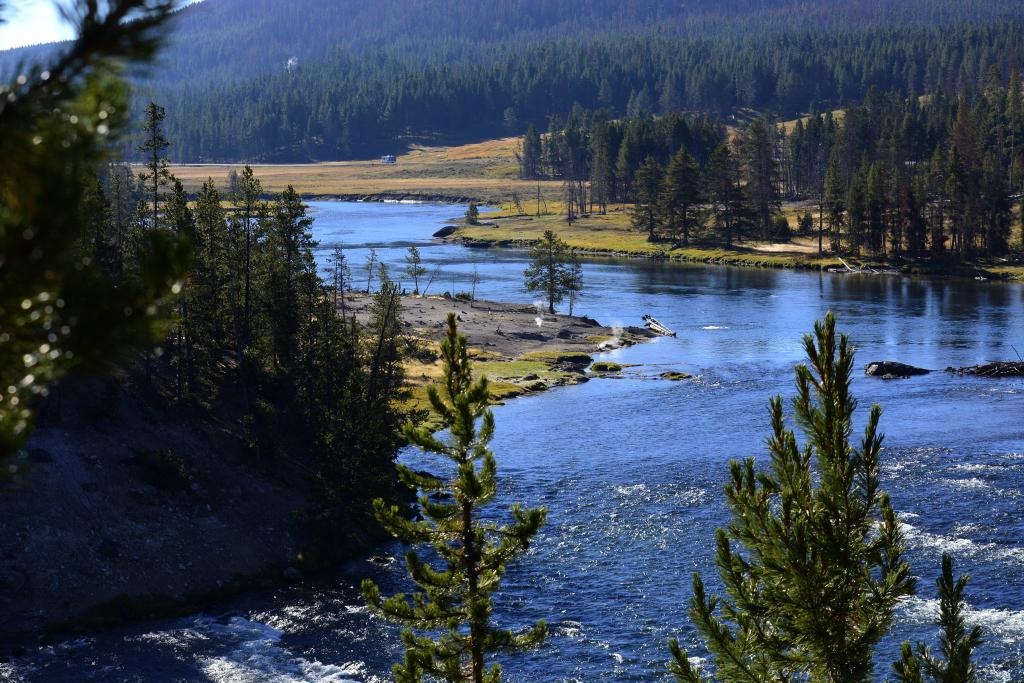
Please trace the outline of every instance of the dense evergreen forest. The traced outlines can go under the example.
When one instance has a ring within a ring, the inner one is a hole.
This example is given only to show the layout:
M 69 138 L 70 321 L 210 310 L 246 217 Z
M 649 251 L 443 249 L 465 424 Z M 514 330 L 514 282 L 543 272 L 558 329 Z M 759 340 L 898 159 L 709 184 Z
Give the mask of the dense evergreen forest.
M 168 124 L 183 159 L 201 161 L 255 160 L 286 161 L 367 157 L 409 142 L 483 137 L 521 132 L 527 123 L 543 126 L 549 115 L 566 115 L 576 102 L 587 108 L 605 107 L 613 116 L 682 110 L 705 111 L 725 121 L 739 108 L 751 108 L 789 117 L 817 108 L 823 110 L 861 102 L 872 88 L 915 95 L 954 91 L 982 81 L 992 65 L 1008 75 L 1015 70 L 1023 34 L 1019 22 L 985 26 L 892 28 L 842 32 L 765 33 L 696 38 L 674 36 L 577 38 L 474 49 L 466 59 L 452 60 L 441 50 L 426 51 L 425 57 L 407 58 L 392 48 L 355 55 L 342 50 L 320 60 L 275 70 L 257 79 L 226 80 L 203 87 L 162 85 L 158 95 L 175 114 Z
M 895 90 L 885 95 L 871 88 L 862 104 L 837 113 L 817 113 L 785 126 L 763 116 L 730 131 L 709 118 L 671 114 L 655 117 L 645 113 L 613 120 L 605 109 L 594 113 L 576 107 L 565 122 L 554 116 L 545 135 L 529 125 L 519 152 L 521 177 L 563 180 L 568 218 L 606 210 L 611 203 L 633 202 L 633 225 L 651 239 L 687 244 L 692 240 L 730 244 L 741 239 L 786 240 L 794 230 L 818 236 L 819 252 L 887 257 L 1000 256 L 1008 252 L 1015 221 L 1014 206 L 1024 188 L 1024 96 L 1016 71 L 1006 80 L 997 66 L 991 67 L 979 87 L 964 87 L 958 96 L 914 97 Z M 784 200 L 804 201 L 804 213 L 794 226 L 779 212 Z
M 549 3 L 532 0 L 443 3 L 386 1 L 372 4 L 310 0 L 292 3 L 207 0 L 178 12 L 173 36 L 157 67 L 135 74 L 142 88 L 139 107 L 152 98 L 168 107 L 167 128 L 180 161 L 303 161 L 369 157 L 414 143 L 522 133 L 529 123 L 544 128 L 550 115 L 566 116 L 576 102 L 588 109 L 604 108 L 612 115 L 675 111 L 706 112 L 725 122 L 742 107 L 785 117 L 862 103 L 870 88 L 913 95 L 953 92 L 982 82 L 993 64 L 1007 77 L 1019 66 L 1024 15 L 1018 3 L 992 0 L 967 6 L 955 2 L 795 3 L 784 0 L 677 3 L 668 1 Z M 0 66 L 39 53 L 40 49 L 0 55 Z
M 401 309 L 396 285 L 390 284 L 384 270 L 369 325 L 364 329 L 338 305 L 344 283 L 338 277 L 348 269 L 343 254 L 336 254 L 333 282 L 324 282 L 313 258 L 312 220 L 293 187 L 266 202 L 260 180 L 249 167 L 231 177 L 231 189 L 224 195 L 208 180 L 193 201 L 169 171 L 166 153 L 170 143 L 163 133 L 164 109 L 151 103 L 146 110 L 139 151 L 146 159 L 142 173 L 122 163 L 85 172 L 79 253 L 119 287 L 140 279 L 147 245 L 158 234 L 189 244 L 192 256 L 188 273 L 175 290 L 178 297 L 158 353 L 147 353 L 137 362 L 167 409 L 197 408 L 201 414 L 229 416 L 240 424 L 255 462 L 272 462 L 286 454 L 303 462 L 318 503 L 305 512 L 314 529 L 321 523 L 336 522 L 339 514 L 367 515 L 370 498 L 391 493 L 394 482 L 392 467 L 400 416 L 394 406 L 401 383 Z
M 443 383 L 427 392 L 451 437 L 436 437 L 428 427 L 403 429 L 407 440 L 456 464 L 454 480 L 399 465 L 399 478 L 419 488 L 426 519 L 413 519 L 383 500 L 393 489 L 403 342 L 398 288 L 381 269 L 370 325 L 363 330 L 344 311 L 344 260 L 336 251 L 331 285 L 321 279 L 312 255 L 311 217 L 292 186 L 268 201 L 251 166 L 231 178 L 227 195 L 210 180 L 191 198 L 169 171 L 166 110 L 153 102 L 144 108 L 134 148 L 139 167 L 111 161 L 107 135 L 128 126 L 116 59 L 143 61 L 154 53 L 171 6 L 139 0 L 81 3 L 81 37 L 61 62 L 11 83 L 0 107 L 0 366 L 7 388 L 0 406 L 0 457 L 9 458 L 25 443 L 34 411 L 53 383 L 75 367 L 114 362 L 115 346 L 165 401 L 164 410 L 228 411 L 244 425 L 254 459 L 311 454 L 301 461 L 323 503 L 310 513 L 336 535 L 338 516 L 377 517 L 396 535 L 415 545 L 433 544 L 441 571 L 407 554 L 409 576 L 423 592 L 384 599 L 373 581 L 362 584 L 370 609 L 412 628 L 402 635 L 406 657 L 395 669 L 396 681 L 500 682 L 502 668 L 487 657 L 533 646 L 547 634 L 544 621 L 518 634 L 494 626 L 491 599 L 507 563 L 525 554 L 547 514 L 513 505 L 509 526 L 474 516 L 498 491 L 488 380 L 474 377 L 466 339 L 459 336 L 453 312 L 443 346 Z M 614 97 L 597 113 L 575 106 L 565 122 L 551 117 L 546 136 L 529 125 L 520 156 L 523 176 L 562 178 L 570 216 L 618 201 L 633 201 L 635 225 L 654 239 L 688 240 L 710 229 L 732 237 L 784 238 L 778 219 L 781 196 L 817 199 L 819 233 L 833 248 L 883 254 L 999 254 L 1007 249 L 1013 194 L 1020 188 L 1024 105 L 1013 52 L 1004 44 L 984 60 L 967 50 L 949 59 L 958 74 L 938 73 L 934 89 L 870 87 L 840 116 L 814 113 L 787 130 L 765 115 L 729 131 L 708 115 L 652 114 L 640 89 L 618 116 Z M 897 604 L 916 591 L 902 528 L 881 482 L 880 406 L 872 407 L 859 445 L 851 442 L 856 401 L 851 394 L 854 350 L 829 313 L 804 340 L 806 364 L 797 365 L 793 412 L 806 448 L 787 427 L 782 397 L 770 401 L 769 461 L 732 461 L 725 491 L 731 521 L 716 533 L 717 566 L 725 596 L 708 595 L 701 574 L 695 574 L 689 613 L 720 680 L 872 681 L 876 646 L 897 623 Z M 954 579 L 952 560 L 945 555 L 938 587 L 939 649 L 906 643 L 891 671 L 899 681 L 969 683 L 979 678 L 971 657 L 983 633 L 965 622 L 964 578 Z M 681 682 L 708 680 L 680 643 L 672 640 L 670 672 Z M 1008 22 L 1003 29 L 922 30 L 918 38 L 965 40 L 974 34 L 1013 39 L 1018 26 Z

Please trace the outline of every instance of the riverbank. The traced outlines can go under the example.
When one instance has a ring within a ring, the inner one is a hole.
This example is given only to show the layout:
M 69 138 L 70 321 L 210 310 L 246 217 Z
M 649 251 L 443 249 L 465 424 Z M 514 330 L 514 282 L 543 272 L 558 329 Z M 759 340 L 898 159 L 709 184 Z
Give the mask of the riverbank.
M 593 214 L 579 218 L 570 225 L 563 215 L 549 214 L 537 216 L 501 211 L 482 214 L 480 225 L 461 224 L 445 239 L 460 242 L 471 247 L 501 247 L 526 248 L 538 241 L 545 230 L 553 230 L 575 252 L 584 254 L 670 260 L 721 265 L 822 271 L 833 268 L 845 269 L 843 262 L 836 256 L 817 256 L 817 236 L 797 236 L 787 242 L 770 242 L 748 241 L 729 246 L 699 243 L 696 239 L 692 245 L 676 246 L 667 242 L 649 242 L 645 235 L 630 227 L 630 209 L 624 206 L 615 206 L 606 214 Z M 978 262 L 920 260 L 902 260 L 897 268 L 902 274 L 976 278 L 991 280 L 1024 280 L 1024 265 L 1004 258 Z M 862 265 L 884 268 L 892 265 L 883 259 L 851 259 Z M 796 207 L 789 207 L 788 214 L 791 224 L 795 223 Z
M 306 200 L 325 199 L 356 201 L 428 201 L 446 203 L 467 203 L 471 201 L 498 206 L 508 202 L 514 194 L 533 201 L 539 191 L 547 202 L 555 201 L 561 192 L 561 181 L 528 181 L 519 179 L 515 153 L 519 138 L 503 138 L 478 143 L 447 147 L 416 147 L 398 156 L 394 164 L 384 164 L 373 160 L 300 164 L 254 164 L 253 168 L 267 194 L 279 193 L 291 184 Z M 244 164 L 174 165 L 171 170 L 190 193 L 195 193 L 208 178 L 212 178 L 222 191 L 228 189 L 228 175 L 231 170 L 240 171 Z
M 252 586 L 266 585 L 312 567 L 303 556 L 315 543 L 315 531 L 301 516 L 312 502 L 309 455 L 304 446 L 285 440 L 278 458 L 259 459 L 249 446 L 236 397 L 227 386 L 209 410 L 187 405 L 168 405 L 157 378 L 148 383 L 143 367 L 122 367 L 105 378 L 72 378 L 58 385 L 41 410 L 38 426 L 0 484 L 0 655 L 8 654 L 7 646 L 49 632 L 102 626 L 129 620 L 189 611 Z M 331 544 L 338 557 L 355 556 L 384 539 L 380 531 L 351 524 L 337 530 Z
M 311 503 L 307 457 L 298 444 L 282 443 L 280 456 L 270 461 L 256 461 L 234 412 L 231 393 L 222 394 L 211 412 L 185 406 L 171 408 L 145 380 L 140 368 L 123 369 L 109 378 L 69 380 L 58 387 L 40 415 L 39 426 L 0 485 L 0 657 L 16 652 L 27 640 L 41 634 L 107 626 L 125 621 L 191 612 L 252 587 L 267 586 L 369 551 L 388 537 L 361 521 L 333 531 L 330 559 L 324 555 L 321 531 L 302 516 Z M 439 350 L 449 310 L 458 315 L 460 332 L 468 338 L 477 373 L 489 376 L 495 401 L 586 381 L 593 354 L 634 344 L 652 336 L 643 328 L 615 329 L 586 318 L 540 313 L 535 306 L 407 295 L 402 297 L 403 329 L 409 341 L 403 407 L 415 418 L 430 424 L 426 387 L 442 376 Z M 372 298 L 365 294 L 347 293 L 346 309 L 365 325 Z
M 579 253 L 748 267 L 783 268 L 818 271 L 844 267 L 836 256 L 817 256 L 817 235 L 799 235 L 786 242 L 745 241 L 728 246 L 697 241 L 684 247 L 648 242 L 644 234 L 630 228 L 630 205 L 612 205 L 606 215 L 590 214 L 567 225 L 562 207 L 563 191 L 561 180 L 520 180 L 516 153 L 521 138 L 510 137 L 451 147 L 416 147 L 387 165 L 373 160 L 253 166 L 268 197 L 292 185 L 306 201 L 323 200 L 362 202 L 422 202 L 467 204 L 471 202 L 501 208 L 483 216 L 486 226 L 463 226 L 452 238 L 473 246 L 527 247 L 546 229 L 552 229 Z M 1000 260 L 973 262 L 920 260 L 895 264 L 905 274 L 997 280 L 1024 280 L 1024 261 Z M 177 165 L 170 169 L 192 194 L 210 177 L 222 191 L 227 192 L 229 171 L 241 169 L 241 164 Z M 805 200 L 784 203 L 782 211 L 794 232 L 804 211 L 816 216 L 817 206 Z M 893 265 L 883 260 L 856 260 L 863 265 L 886 267 Z
M 474 362 L 474 373 L 489 377 L 493 399 L 497 402 L 559 386 L 575 385 L 588 380 L 587 370 L 595 354 L 629 346 L 652 338 L 654 334 L 641 327 L 620 328 L 605 326 L 589 318 L 548 313 L 538 306 L 430 296 L 425 297 L 406 294 L 401 299 L 404 330 L 410 347 L 404 366 L 407 384 L 403 398 L 404 407 L 422 419 L 430 421 L 427 387 L 441 378 L 443 370 L 439 355 L 440 344 L 445 336 L 448 312 L 456 312 L 459 332 L 467 337 L 467 345 Z M 349 292 L 345 304 L 362 324 L 368 323 L 372 298 L 365 294 Z

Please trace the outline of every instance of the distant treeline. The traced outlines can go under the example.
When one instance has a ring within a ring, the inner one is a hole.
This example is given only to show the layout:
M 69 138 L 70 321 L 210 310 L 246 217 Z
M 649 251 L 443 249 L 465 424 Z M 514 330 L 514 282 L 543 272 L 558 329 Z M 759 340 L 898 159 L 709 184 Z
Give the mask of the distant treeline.
M 603 108 L 616 117 L 644 112 L 701 111 L 724 120 L 742 107 L 786 117 L 863 102 L 871 88 L 914 96 L 979 87 L 994 65 L 1006 76 L 1019 68 L 1024 31 L 1020 22 L 1008 21 L 988 25 L 924 26 L 788 33 L 767 30 L 694 38 L 664 34 L 635 37 L 579 38 L 466 48 L 453 57 L 440 47 L 409 57 L 398 47 L 354 53 L 340 50 L 325 58 L 278 69 L 259 78 L 237 78 L 199 85 L 158 84 L 157 96 L 169 109 L 168 132 L 176 139 L 176 156 L 183 161 L 285 161 L 369 157 L 407 142 L 522 132 L 531 123 L 543 129 L 550 114 L 566 115 L 576 103 L 588 109 Z
M 783 200 L 812 200 L 795 228 L 806 234 L 816 233 L 823 252 L 888 256 L 992 256 L 1007 253 L 1014 224 L 1014 205 L 1024 188 L 1024 94 L 1016 71 L 1006 81 L 998 67 L 992 66 L 978 87 L 965 87 L 957 98 L 940 93 L 923 99 L 895 91 L 885 94 L 870 89 L 864 104 L 844 110 L 841 115 L 815 114 L 786 127 L 766 118 L 757 118 L 731 135 L 705 117 L 641 115 L 613 121 L 607 113 L 575 109 L 565 123 L 554 117 L 545 136 L 530 125 L 519 152 L 521 177 L 563 179 L 568 216 L 604 210 L 612 202 L 634 202 L 633 225 L 654 240 L 663 239 L 687 243 L 693 238 L 727 243 L 746 237 L 768 240 L 789 238 L 793 228 L 780 212 Z

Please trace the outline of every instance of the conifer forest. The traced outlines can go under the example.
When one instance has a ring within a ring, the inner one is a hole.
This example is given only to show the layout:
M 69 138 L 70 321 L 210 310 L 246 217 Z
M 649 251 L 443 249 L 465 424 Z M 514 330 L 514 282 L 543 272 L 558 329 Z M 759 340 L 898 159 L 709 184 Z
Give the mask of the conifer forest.
M 292 0 L 0 0 L 0 681 L 596 683 L 999 683 L 1024 679 L 1024 105 L 1024 5 L 1006 0 L 693 0 Z

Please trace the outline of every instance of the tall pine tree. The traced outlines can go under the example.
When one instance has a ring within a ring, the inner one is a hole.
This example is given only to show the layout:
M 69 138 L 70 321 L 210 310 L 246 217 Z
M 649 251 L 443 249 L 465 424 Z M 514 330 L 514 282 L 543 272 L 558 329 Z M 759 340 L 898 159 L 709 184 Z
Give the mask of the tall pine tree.
M 511 508 L 512 523 L 504 525 L 482 519 L 483 511 L 497 492 L 497 463 L 488 446 L 494 432 L 494 417 L 488 407 L 490 396 L 487 378 L 474 380 L 465 337 L 458 335 L 454 314 L 449 314 L 447 335 L 441 349 L 444 366 L 443 385 L 428 389 L 429 401 L 451 435 L 443 441 L 430 428 L 407 425 L 404 432 L 409 442 L 447 462 L 451 478 L 417 472 L 404 465 L 398 465 L 399 479 L 420 492 L 419 503 L 424 519 L 412 520 L 397 507 L 375 499 L 374 509 L 380 523 L 400 540 L 419 545 L 429 545 L 438 556 L 437 566 L 427 562 L 414 549 L 405 555 L 409 574 L 419 589 L 412 595 L 400 594 L 384 599 L 375 583 L 366 579 L 361 586 L 372 610 L 407 627 L 401 636 L 405 647 L 405 659 L 393 667 L 397 683 L 418 683 L 429 678 L 455 683 L 498 683 L 501 679 L 501 665 L 486 663 L 487 654 L 519 650 L 538 645 L 547 634 L 544 621 L 519 634 L 494 626 L 492 599 L 507 565 L 524 553 L 546 519 L 544 508 L 523 510 L 518 504 Z
M 632 227 L 636 230 L 647 232 L 649 241 L 656 241 L 659 225 L 659 203 L 662 179 L 662 170 L 653 156 L 648 156 L 638 169 L 635 176 L 635 204 L 631 220 Z
M 172 182 L 167 151 L 170 145 L 163 130 L 163 123 L 166 117 L 165 109 L 152 101 L 145 109 L 143 123 L 143 140 L 138 149 L 145 159 L 146 170 L 138 176 L 146 186 L 150 205 L 150 229 L 156 229 L 159 225 L 161 189 Z
M 681 147 L 669 163 L 662 185 L 660 199 L 660 210 L 663 224 L 673 239 L 680 240 L 685 245 L 689 244 L 690 235 L 700 224 L 699 205 L 703 202 L 699 171 L 696 161 L 685 147 Z
M 707 596 L 701 576 L 694 574 L 690 615 L 715 660 L 715 678 L 724 681 L 812 680 L 827 683 L 857 683 L 871 680 L 873 648 L 892 625 L 897 600 L 914 592 L 914 580 L 904 559 L 902 534 L 887 495 L 879 490 L 881 436 L 877 431 L 881 408 L 872 406 L 860 446 L 849 443 L 856 402 L 849 392 L 855 355 L 845 335 L 837 337 L 834 318 L 830 312 L 803 341 L 809 364 L 796 367 L 795 420 L 805 434 L 806 446 L 799 448 L 795 433 L 785 427 L 782 397 L 771 399 L 770 466 L 759 472 L 753 458 L 730 463 L 730 479 L 725 492 L 732 521 L 717 533 L 717 565 L 728 597 Z M 681 682 L 698 683 L 703 679 L 676 641 L 672 641 L 672 671 Z

